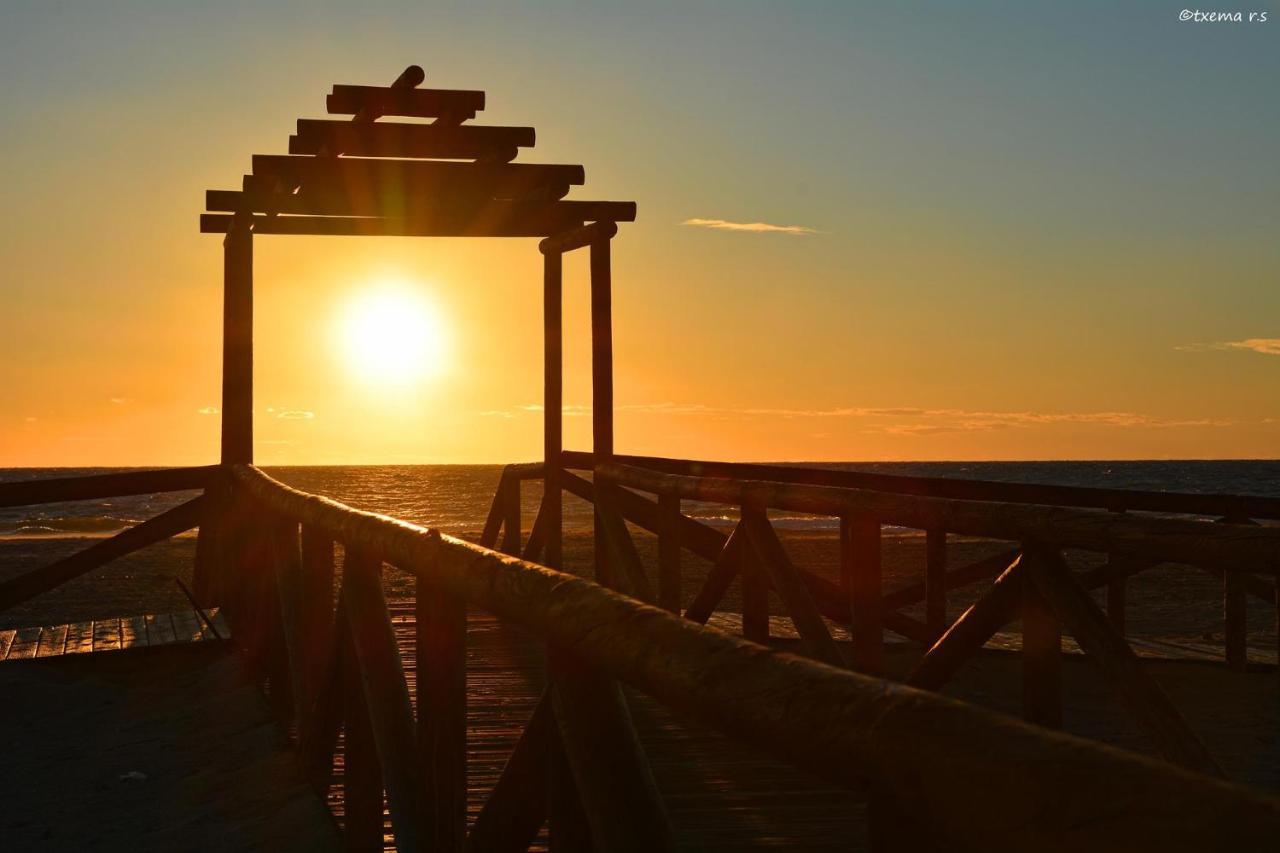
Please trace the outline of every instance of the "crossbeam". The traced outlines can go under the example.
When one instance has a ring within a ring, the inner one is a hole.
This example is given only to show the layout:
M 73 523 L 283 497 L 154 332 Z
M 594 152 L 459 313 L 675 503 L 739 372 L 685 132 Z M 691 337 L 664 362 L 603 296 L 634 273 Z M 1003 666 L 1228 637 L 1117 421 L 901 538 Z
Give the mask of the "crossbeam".
M 473 159 L 493 157 L 535 145 L 535 130 L 531 127 L 519 127 L 393 123 L 353 123 L 348 121 L 301 119 L 297 121 L 297 133 L 289 139 L 289 153 L 294 155 L 341 154 L 360 157 Z
M 436 118 L 448 116 L 469 119 L 485 107 L 485 95 L 484 91 L 382 87 L 351 85 L 335 85 L 326 99 L 326 110 L 332 114 L 355 115 L 362 112 L 376 116 L 394 116 Z

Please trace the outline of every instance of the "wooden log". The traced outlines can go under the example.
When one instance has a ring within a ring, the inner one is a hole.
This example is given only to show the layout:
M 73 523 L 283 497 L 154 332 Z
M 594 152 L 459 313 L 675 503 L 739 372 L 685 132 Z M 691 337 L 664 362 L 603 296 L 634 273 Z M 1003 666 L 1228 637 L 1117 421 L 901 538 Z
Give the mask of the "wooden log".
M 657 527 L 658 541 L 659 606 L 678 615 L 681 609 L 682 587 L 681 544 L 681 501 L 677 496 L 659 495 Z
M 395 836 L 396 849 L 404 853 L 418 850 L 421 833 L 419 822 L 421 802 L 420 783 L 414 760 L 415 752 L 414 716 L 399 651 L 382 590 L 380 572 L 382 560 L 373 552 L 354 548 L 347 550 L 343 573 L 344 612 L 375 744 Z
M 521 535 L 522 531 L 520 481 L 511 477 L 504 485 L 502 493 L 502 507 L 503 529 L 502 551 L 513 556 L 519 556 L 521 552 Z
M 535 130 L 531 127 L 513 127 L 469 125 L 453 126 L 405 123 L 354 123 L 347 121 L 298 119 L 296 135 L 290 137 L 289 153 L 294 155 L 341 154 L 360 157 L 478 159 L 521 147 L 532 147 L 535 143 Z
M 1134 510 L 1202 516 L 1229 516 L 1233 518 L 1280 519 L 1280 498 L 1243 495 L 1185 493 L 1019 483 L 940 477 L 916 477 L 793 466 L 707 461 L 617 454 L 613 461 L 658 472 L 691 476 L 752 480 L 858 489 L 927 497 L 1112 510 Z M 567 468 L 593 470 L 595 462 L 590 452 L 565 451 L 564 461 Z
M 465 849 L 470 853 L 514 853 L 527 850 L 535 838 L 547 815 L 548 745 L 555 729 L 550 694 L 544 693 L 524 729 L 493 790 L 485 801 L 467 838 Z
M 605 243 L 612 239 L 617 233 L 616 221 L 634 221 L 634 209 L 632 219 L 616 220 L 609 216 L 607 221 L 596 221 L 549 236 L 539 243 L 539 249 L 544 255 L 561 254 L 585 247 Z
M 690 604 L 685 613 L 685 619 L 701 624 L 705 624 L 739 572 L 741 564 L 741 552 L 744 546 L 746 534 L 740 522 L 727 539 L 719 556 L 704 582 L 703 586 Z
M 438 196 L 406 196 L 395 193 L 354 193 L 341 188 L 311 188 L 292 193 L 261 185 L 267 181 L 246 178 L 247 190 L 206 190 L 206 208 L 212 212 L 277 214 L 302 217 L 376 217 L 404 222 L 403 228 L 429 233 L 483 236 L 489 234 L 532 235 L 560 232 L 586 220 L 609 218 L 619 221 L 634 221 L 636 214 L 635 202 L 574 200 L 544 200 L 524 201 L 486 198 L 481 192 L 469 200 L 455 194 L 446 206 Z M 211 217 L 210 223 L 226 221 Z M 254 218 L 255 226 L 263 220 Z
M 219 466 L 200 466 L 107 474 L 22 480 L 0 483 L 0 508 L 157 493 L 206 489 L 219 470 Z
M 850 629 L 852 639 L 851 664 L 855 669 L 877 675 L 883 667 L 883 628 L 881 548 L 881 529 L 879 520 L 869 514 L 855 514 L 841 517 L 841 574 L 843 584 L 848 592 L 852 619 Z
M 946 628 L 947 593 L 946 553 L 947 535 L 945 530 L 933 529 L 926 532 L 925 580 L 926 623 L 934 641 L 943 634 Z
M 231 224 L 224 240 L 223 360 L 221 460 L 224 464 L 253 462 L 253 236 L 247 221 L 238 219 Z
M 1023 716 L 1028 722 L 1053 728 L 1062 728 L 1062 672 L 1061 627 L 1058 618 L 1035 584 L 1023 582 L 1022 609 L 1022 694 Z M 1038 548 L 1027 548 L 1024 559 L 1030 563 L 1044 558 Z
M 664 474 L 615 463 L 600 463 L 595 472 L 628 487 L 652 493 L 672 492 L 686 499 L 737 505 L 748 503 L 820 515 L 873 514 L 883 523 L 919 529 L 941 528 L 957 534 L 1021 541 L 1033 539 L 1060 547 L 1120 553 L 1150 560 L 1225 567 L 1229 570 L 1274 575 L 1280 572 L 1280 529 L 1217 524 L 1170 518 L 1133 517 L 1095 510 L 930 498 L 870 491 L 759 481 L 740 481 Z
M 613 851 L 650 851 L 673 850 L 674 844 L 666 810 L 634 728 L 626 702 L 616 682 L 595 673 L 570 654 L 554 649 L 549 658 L 553 703 L 561 743 L 587 820 L 595 849 Z
M 254 233 L 282 235 L 353 236 L 483 237 L 538 237 L 581 222 L 573 218 L 572 211 L 549 210 L 540 215 L 494 222 L 461 217 L 456 212 L 441 208 L 420 216 L 408 217 L 277 216 L 257 215 L 247 217 Z M 205 233 L 224 233 L 235 226 L 236 216 L 214 213 L 200 215 L 200 232 Z
M 742 514 L 748 541 L 759 565 L 763 567 L 773 588 L 777 592 L 810 656 L 834 666 L 844 666 L 845 662 L 815 604 L 763 510 L 744 506 Z
M 1105 679 L 1151 736 L 1158 752 L 1170 761 L 1192 770 L 1218 776 L 1224 775 L 1216 762 L 1123 638 L 1114 629 L 1088 593 L 1075 578 L 1060 554 L 1052 551 L 1039 551 L 1035 560 L 1026 561 L 1026 571 L 1040 593 L 1049 603 L 1083 650 L 1097 663 Z
M 461 851 L 466 837 L 467 777 L 466 608 L 457 598 L 419 579 L 416 594 L 416 644 L 418 675 L 417 763 L 422 781 L 419 808 L 423 841 L 427 849 L 438 851 Z
M 1024 569 L 1020 555 L 994 582 L 989 590 L 957 619 L 916 665 L 905 680 L 905 684 L 930 690 L 938 690 L 957 672 L 966 661 L 979 651 L 994 634 L 1015 618 L 1021 601 Z
M 274 510 L 322 528 L 347 543 L 376 549 L 396 566 L 420 574 L 469 603 L 560 647 L 573 648 L 587 663 L 644 692 L 670 709 L 840 786 L 877 785 L 908 803 L 965 849 L 1029 849 L 1059 853 L 1081 849 L 1121 851 L 1150 847 L 1174 853 L 1220 849 L 1268 849 L 1280 828 L 1280 802 L 1253 790 L 1191 773 L 1128 752 L 1026 724 L 1002 714 L 769 650 L 705 629 L 563 573 L 496 554 L 480 546 L 290 489 L 247 465 L 232 468 L 238 487 L 267 501 Z M 1071 801 L 1072 833 L 1062 833 L 1062 803 Z
M 560 255 L 546 255 L 543 260 L 544 272 L 543 291 L 544 327 L 544 496 L 542 512 L 546 519 L 545 564 L 555 568 L 563 566 L 562 471 L 560 456 L 563 446 L 563 302 L 562 264 Z
M 344 749 L 343 798 L 344 811 L 342 848 L 349 853 L 380 853 L 383 849 L 383 783 L 377 748 L 357 659 L 343 607 L 340 611 L 341 633 L 344 639 L 344 652 L 341 670 L 344 676 Z M 343 598 L 345 602 L 346 585 L 344 581 Z
M 403 88 L 348 85 L 335 85 L 325 101 L 329 114 L 363 114 L 373 116 L 394 116 L 432 118 L 443 116 L 460 116 L 470 119 L 479 111 L 484 109 L 485 95 L 484 91 Z
M 580 165 L 509 163 L 486 163 L 365 158 L 324 158 L 282 155 L 253 155 L 253 178 L 277 183 L 287 192 L 295 188 L 309 193 L 357 195 L 361 193 L 390 196 L 395 193 L 431 195 L 447 199 L 479 201 L 486 199 L 523 199 L 552 200 L 563 197 L 570 187 L 585 183 L 585 169 Z
M 98 541 L 83 550 L 43 567 L 4 581 L 0 583 L 0 613 L 124 555 L 169 538 L 199 525 L 204 516 L 207 500 L 201 495 L 107 539 Z

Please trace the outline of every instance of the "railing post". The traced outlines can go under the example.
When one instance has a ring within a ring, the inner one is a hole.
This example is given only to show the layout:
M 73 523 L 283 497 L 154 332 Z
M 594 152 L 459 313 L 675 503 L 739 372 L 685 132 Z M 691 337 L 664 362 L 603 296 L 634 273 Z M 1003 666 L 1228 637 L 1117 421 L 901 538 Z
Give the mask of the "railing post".
M 221 459 L 223 463 L 251 463 L 253 458 L 253 234 L 247 219 L 237 218 L 224 238 L 224 304 Z
M 770 636 L 769 613 L 769 586 L 767 577 L 753 549 L 745 546 L 739 552 L 740 568 L 739 575 L 742 606 L 742 627 L 743 637 L 754 642 L 767 643 Z M 742 507 L 741 511 L 744 519 L 749 511 L 747 507 Z
M 1247 646 L 1248 598 L 1247 584 L 1249 576 L 1229 567 L 1224 567 L 1223 583 L 1224 631 L 1224 654 L 1228 668 L 1237 671 L 1246 671 L 1248 667 Z M 1257 525 L 1252 519 L 1229 516 L 1219 520 L 1219 523 L 1246 525 Z
M 851 665 L 856 669 L 869 674 L 879 674 L 883 664 L 883 627 L 881 607 L 882 583 L 881 550 L 881 528 L 877 518 L 867 514 L 855 514 L 841 517 L 841 580 L 850 600 L 852 648 Z
M 945 633 L 946 627 L 947 594 L 946 583 L 946 554 L 947 534 L 945 530 L 935 528 L 926 531 L 925 579 L 926 621 L 931 639 L 935 641 Z
M 1061 626 L 1057 616 L 1034 582 L 1024 582 L 1022 592 L 1022 677 L 1023 717 L 1029 722 L 1060 729 L 1062 723 L 1062 675 Z M 1038 562 L 1045 560 L 1040 546 L 1029 545 L 1024 548 L 1024 560 Z
M 521 480 L 515 476 L 505 477 L 504 490 L 502 496 L 503 528 L 502 551 L 513 556 L 520 556 L 521 550 Z
M 560 252 L 548 252 L 544 257 L 544 492 L 541 512 L 544 516 L 544 564 L 554 568 L 562 568 L 562 508 L 561 483 L 563 439 L 562 434 L 563 387 L 562 256 Z
M 427 585 L 419 574 L 416 592 L 417 703 L 418 763 L 422 779 L 420 805 L 423 840 L 429 850 L 455 853 L 462 850 L 466 835 L 467 784 L 466 608 L 460 600 L 438 588 Z
M 669 493 L 659 493 L 658 498 L 658 516 L 659 606 L 678 615 L 681 609 L 682 581 L 680 527 L 681 503 L 679 496 Z

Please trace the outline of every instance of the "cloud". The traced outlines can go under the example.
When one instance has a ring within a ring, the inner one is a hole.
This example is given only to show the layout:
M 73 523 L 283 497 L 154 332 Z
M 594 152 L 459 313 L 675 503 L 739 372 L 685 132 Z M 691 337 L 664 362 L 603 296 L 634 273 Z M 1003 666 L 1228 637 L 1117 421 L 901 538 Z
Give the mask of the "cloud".
M 1237 350 L 1246 350 L 1268 355 L 1280 355 L 1280 338 L 1249 338 L 1236 341 L 1188 344 L 1175 347 L 1178 351 L 1195 352 Z
M 197 413 L 203 415 L 216 415 L 220 413 L 220 409 L 218 407 L 210 406 L 206 406 L 197 410 Z
M 683 221 L 684 225 L 721 230 L 756 233 L 780 233 L 796 235 L 801 235 L 821 233 L 815 229 L 806 226 L 794 225 L 780 225 L 762 222 L 735 222 L 719 219 L 691 218 Z
M 315 413 L 311 411 L 301 410 L 281 410 L 275 413 L 276 419 L 293 420 L 310 420 L 315 418 Z M 275 411 L 270 409 L 267 411 Z
M 119 397 L 112 397 L 108 399 L 110 404 L 117 405 L 123 405 L 131 401 L 127 398 Z

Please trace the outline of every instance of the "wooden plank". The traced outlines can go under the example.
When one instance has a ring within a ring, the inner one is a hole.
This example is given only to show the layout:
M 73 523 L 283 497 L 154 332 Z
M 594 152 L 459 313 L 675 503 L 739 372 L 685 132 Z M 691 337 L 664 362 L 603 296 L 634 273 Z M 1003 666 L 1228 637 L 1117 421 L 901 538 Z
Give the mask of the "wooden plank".
M 845 662 L 825 623 L 763 510 L 744 506 L 742 515 L 751 546 L 759 565 L 764 567 L 774 590 L 778 593 L 810 656 L 834 666 L 844 666 Z
M 206 500 L 201 496 L 195 498 L 104 540 L 98 541 L 81 551 L 48 565 L 0 583 L 0 613 L 119 557 L 168 538 L 194 527 L 201 521 Z
M 852 646 L 850 663 L 857 670 L 871 674 L 879 674 L 883 664 L 883 621 L 882 607 L 881 526 L 879 520 L 868 514 L 860 513 L 841 517 L 841 576 L 850 600 Z
M 1053 728 L 1062 728 L 1062 671 L 1061 628 L 1058 618 L 1035 584 L 1024 582 L 1022 606 L 1022 696 L 1023 718 L 1032 723 Z M 1041 549 L 1028 549 L 1024 559 L 1031 562 L 1043 559 Z
M 212 212 L 281 214 L 291 216 L 376 217 L 403 221 L 405 225 L 427 233 L 467 235 L 505 234 L 535 236 L 544 233 L 557 233 L 585 221 L 603 219 L 634 222 L 637 210 L 634 201 L 544 200 L 524 201 L 478 197 L 472 200 L 454 199 L 445 204 L 438 196 L 395 193 L 359 193 L 340 188 L 303 189 L 293 193 L 258 187 L 261 181 L 247 180 L 251 188 L 245 191 L 223 190 L 206 190 L 206 209 Z
M 68 625 L 60 625 L 56 626 L 43 626 L 38 640 L 37 657 L 61 656 L 64 652 L 68 630 Z
M 343 575 L 344 613 L 357 665 L 359 681 L 364 697 L 395 835 L 396 849 L 404 853 L 418 850 L 420 836 L 420 783 L 414 759 L 414 718 L 400 654 L 381 587 L 381 558 L 374 553 L 350 547 L 346 553 Z
M 539 249 L 544 255 L 561 254 L 581 248 L 606 243 L 617 234 L 616 221 L 597 221 L 558 233 L 548 237 L 539 243 Z M 612 219 L 612 217 L 597 217 L 601 219 Z
M 513 163 L 481 163 L 363 158 L 324 158 L 282 155 L 254 155 L 251 188 L 261 190 L 278 188 L 286 193 L 296 188 L 309 193 L 355 195 L 361 193 L 392 196 L 396 194 L 433 196 L 444 199 L 480 201 L 490 199 L 532 199 L 548 201 L 564 197 L 569 187 L 585 184 L 585 168 L 580 165 Z
M 335 85 L 325 101 L 328 113 L 354 115 L 360 113 L 371 116 L 395 116 L 429 118 L 448 116 L 469 119 L 485 107 L 485 92 L 476 90 L 422 89 L 352 85 Z
M 0 483 L 0 508 L 124 496 L 203 489 L 217 469 L 215 465 L 108 474 L 19 480 Z
M 10 646 L 6 660 L 30 659 L 36 656 L 42 628 L 39 626 L 16 628 L 16 633 Z
M 658 605 L 678 616 L 681 610 L 682 580 L 680 524 L 681 502 L 678 497 L 671 495 L 658 495 L 658 568 L 659 582 Z
M 548 747 L 554 732 L 554 720 L 550 695 L 545 692 L 524 728 L 489 797 L 485 800 L 466 840 L 465 849 L 469 853 L 515 853 L 528 850 L 547 814 Z
M 743 525 L 739 522 L 728 537 L 714 565 L 707 575 L 703 585 L 685 612 L 685 618 L 704 625 L 741 569 L 741 552 L 744 547 L 746 535 Z
M 359 157 L 481 159 L 515 152 L 517 148 L 534 146 L 535 128 L 473 125 L 449 126 L 445 125 L 383 122 L 355 123 L 347 121 L 298 119 L 296 135 L 290 137 L 289 153 L 294 155 L 339 154 Z
M 337 236 L 415 236 L 438 237 L 539 237 L 560 227 L 559 212 L 554 210 L 545 217 L 516 220 L 495 224 L 479 223 L 469 219 L 459 219 L 456 214 L 445 211 L 418 218 L 393 218 L 314 216 L 253 216 L 250 220 L 253 231 L 259 234 Z M 235 225 L 236 217 L 225 214 L 201 214 L 200 219 L 201 233 L 225 233 Z
M 8 629 L 6 630 L 0 630 L 0 661 L 5 660 L 9 650 L 17 633 L 15 629 Z
M 626 702 L 616 683 L 590 670 L 570 655 L 556 650 L 549 661 L 552 680 L 552 697 L 560 738 L 590 830 L 595 849 L 613 851 L 650 851 L 673 850 L 674 842 L 665 807 L 634 728 Z
M 947 534 L 945 530 L 935 528 L 926 531 L 925 580 L 926 623 L 934 640 L 941 636 L 946 630 L 947 592 L 948 585 L 946 565 Z
M 220 638 L 225 640 L 231 638 L 231 629 L 224 612 L 223 608 L 211 608 L 205 612 L 217 633 Z M 207 638 L 213 638 L 211 630 Z
M 1015 618 L 1021 602 L 1024 568 L 1020 555 L 993 583 L 980 599 L 955 621 L 916 665 L 905 680 L 908 685 L 936 691 L 949 680 L 969 658 L 976 654 L 994 634 Z
M 145 616 L 149 646 L 169 645 L 177 642 L 170 614 L 150 614 Z M 97 650 L 96 639 L 96 630 L 95 633 L 95 650 Z
M 121 618 L 121 648 L 125 650 L 139 648 L 144 648 L 149 645 L 148 640 L 146 618 L 144 614 L 139 616 L 125 617 Z M 87 636 L 92 637 L 91 629 Z
M 467 772 L 466 607 L 448 592 L 428 586 L 419 574 L 416 595 L 416 646 L 418 713 L 417 724 L 417 765 L 421 774 L 421 796 L 418 806 L 424 844 L 433 851 L 461 851 L 466 837 Z
M 93 651 L 94 625 L 93 620 L 69 624 L 65 647 L 66 654 L 88 653 Z
M 194 610 L 177 611 L 171 615 L 176 642 L 180 644 L 198 642 L 203 639 L 202 625 Z M 123 648 L 123 625 L 121 632 Z
M 221 426 L 221 460 L 224 465 L 236 463 L 251 464 L 253 459 L 253 235 L 247 222 L 241 221 L 228 229 L 224 241 L 222 386 Z
M 1088 593 L 1076 579 L 1060 554 L 1055 551 L 1038 551 L 1036 559 L 1026 563 L 1026 570 L 1040 593 L 1049 603 L 1083 650 L 1096 662 L 1107 681 L 1153 738 L 1157 750 L 1168 760 L 1199 772 L 1222 776 L 1221 769 L 1164 692 L 1147 671 L 1128 644 L 1114 629 Z
M 116 617 L 94 620 L 93 643 L 94 652 L 102 651 L 117 650 L 121 649 L 121 634 L 120 619 Z M 173 632 L 172 623 L 169 614 L 163 614 L 155 617 L 159 620 L 163 620 L 168 626 L 169 633 L 171 637 Z

